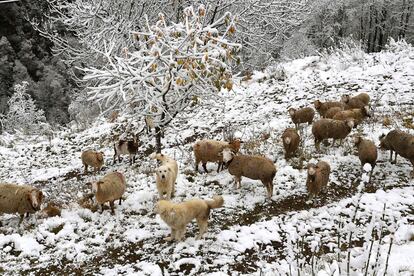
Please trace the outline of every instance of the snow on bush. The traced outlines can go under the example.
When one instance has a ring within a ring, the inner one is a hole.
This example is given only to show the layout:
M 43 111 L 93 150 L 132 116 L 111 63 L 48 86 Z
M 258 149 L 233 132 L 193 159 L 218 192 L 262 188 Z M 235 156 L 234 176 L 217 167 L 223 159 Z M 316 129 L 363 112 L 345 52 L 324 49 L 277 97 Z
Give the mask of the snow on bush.
M 33 100 L 30 95 L 26 92 L 27 90 L 28 82 L 23 81 L 22 84 L 16 84 L 14 88 L 14 93 L 8 102 L 9 109 L 4 119 L 4 127 L 6 131 L 13 132 L 20 131 L 26 134 L 40 133 L 39 131 L 43 130 L 45 125 L 46 119 L 44 115 L 44 111 L 37 108 Z

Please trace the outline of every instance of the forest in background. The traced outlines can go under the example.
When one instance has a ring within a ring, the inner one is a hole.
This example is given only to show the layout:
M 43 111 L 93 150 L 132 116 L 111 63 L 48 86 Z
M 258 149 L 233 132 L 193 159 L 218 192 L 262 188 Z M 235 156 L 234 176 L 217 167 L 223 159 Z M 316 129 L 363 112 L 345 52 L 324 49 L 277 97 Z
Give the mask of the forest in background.
M 212 21 L 228 10 L 239 17 L 235 40 L 242 45 L 241 61 L 237 66 L 236 71 L 260 69 L 283 60 L 313 55 L 348 44 L 358 44 L 367 52 L 380 52 L 391 36 L 394 40 L 403 39 L 410 43 L 414 41 L 413 15 L 414 1 L 408 0 L 389 1 L 385 0 L 358 1 L 354 0 L 320 1 L 297 0 L 293 1 L 282 0 L 272 1 L 188 1 L 184 0 L 166 1 L 117 1 L 113 0 L 101 1 L 89 1 L 90 5 L 77 5 L 83 1 L 72 1 L 64 6 L 57 7 L 65 1 L 40 0 L 35 2 L 25 0 L 0 4 L 0 99 L 0 114 L 8 114 L 8 102 L 14 92 L 13 86 L 24 81 L 28 82 L 27 89 L 39 109 L 43 110 L 48 122 L 52 124 L 65 124 L 74 119 L 81 109 L 90 111 L 81 120 L 98 115 L 99 111 L 98 107 L 92 108 L 87 103 L 83 89 L 87 84 L 76 80 L 80 77 L 77 67 L 96 66 L 105 66 L 104 60 L 94 50 L 98 43 L 103 44 L 116 37 L 119 49 L 130 45 L 130 38 L 127 34 L 132 30 L 140 30 L 146 13 L 151 23 L 156 20 L 158 13 L 162 12 L 168 16 L 167 20 L 178 21 L 182 16 L 184 7 L 201 3 L 207 7 L 207 17 Z M 99 11 L 93 14 L 93 21 L 83 15 L 99 6 Z M 66 16 L 55 16 L 61 12 Z

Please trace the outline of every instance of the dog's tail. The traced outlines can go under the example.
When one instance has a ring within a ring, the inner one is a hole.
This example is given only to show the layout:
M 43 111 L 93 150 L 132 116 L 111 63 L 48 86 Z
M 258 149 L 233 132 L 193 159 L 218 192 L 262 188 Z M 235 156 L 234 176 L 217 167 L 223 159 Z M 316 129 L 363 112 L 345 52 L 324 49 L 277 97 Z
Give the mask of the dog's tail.
M 209 208 L 213 209 L 222 207 L 224 203 L 224 200 L 222 196 L 215 196 L 214 195 L 213 200 L 206 200 L 206 202 L 209 207 Z

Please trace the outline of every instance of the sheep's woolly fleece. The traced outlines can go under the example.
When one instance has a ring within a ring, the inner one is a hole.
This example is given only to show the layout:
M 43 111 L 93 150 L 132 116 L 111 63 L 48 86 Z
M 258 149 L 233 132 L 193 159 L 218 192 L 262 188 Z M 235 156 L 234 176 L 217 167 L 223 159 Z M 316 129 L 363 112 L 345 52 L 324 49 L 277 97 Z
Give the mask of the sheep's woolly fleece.
M 344 245 L 351 239 L 350 267 L 358 276 L 363 272 L 371 243 L 372 251 L 369 269 L 383 274 L 391 238 L 393 242 L 388 263 L 388 272 L 392 275 L 412 275 L 414 271 L 414 209 L 414 181 L 409 176 L 412 167 L 408 161 L 400 157 L 397 165 L 388 163 L 388 152 L 380 152 L 378 164 L 374 171 L 372 186 L 367 185 L 362 193 L 358 193 L 358 185 L 367 178 L 368 164 L 361 175 L 360 163 L 350 138 L 346 139 L 343 146 L 332 148 L 322 145 L 320 154 L 316 154 L 310 127 L 303 128 L 300 133 L 304 141 L 302 158 L 297 157 L 288 162 L 284 160 L 280 136 L 285 128 L 293 127 L 287 108 L 310 106 L 314 99 L 329 100 L 338 99 L 345 93 L 368 92 L 372 99 L 374 116 L 350 134 L 360 133 L 378 143 L 379 135 L 397 127 L 413 133 L 414 75 L 414 48 L 400 43 L 394 43 L 385 52 L 369 55 L 356 51 L 352 53 L 335 53 L 329 56 L 304 58 L 282 64 L 286 77 L 285 81 L 272 78 L 281 67 L 255 73 L 252 80 L 234 86 L 234 91 L 221 91 L 224 105 L 207 103 L 180 123 L 176 122 L 165 133 L 165 153 L 179 161 L 180 170 L 176 187 L 176 202 L 195 197 L 208 198 L 221 193 L 225 201 L 224 207 L 212 211 L 208 232 L 203 240 L 195 240 L 197 231 L 195 223 L 189 225 L 185 241 L 177 243 L 164 242 L 162 238 L 169 234 L 169 227 L 152 211 L 157 198 L 155 181 L 152 171 L 157 165 L 155 161 L 141 155 L 136 164 L 130 166 L 126 156 L 120 164 L 112 165 L 112 145 L 102 143 L 102 138 L 108 135 L 113 125 L 102 120 L 83 132 L 66 131 L 58 132 L 52 141 L 20 140 L 16 137 L 0 136 L 0 181 L 31 184 L 42 189 L 46 198 L 65 205 L 61 217 L 25 219 L 21 228 L 17 229 L 18 215 L 0 215 L 0 273 L 12 275 L 17 271 L 29 273 L 39 272 L 56 274 L 71 273 L 115 275 L 122 274 L 152 275 L 185 274 L 235 275 L 240 274 L 272 275 L 294 272 L 301 266 L 304 274 L 310 273 L 311 261 L 319 275 L 338 275 L 346 270 L 347 248 L 342 246 L 342 261 L 337 261 L 338 235 Z M 234 190 L 232 178 L 226 170 L 216 174 L 216 164 L 208 163 L 209 174 L 193 173 L 193 156 L 190 145 L 198 138 L 222 139 L 222 128 L 228 125 L 235 127 L 237 136 L 245 141 L 240 152 L 265 154 L 276 163 L 278 171 L 274 181 L 275 191 L 272 202 L 265 201 L 266 193 L 262 183 L 243 178 L 241 190 Z M 121 206 L 116 205 L 116 216 L 111 216 L 108 209 L 101 213 L 81 208 L 75 201 L 89 190 L 85 183 L 93 181 L 114 170 L 124 173 L 127 180 L 125 200 Z M 329 161 L 332 171 L 327 193 L 312 203 L 306 201 L 306 163 L 320 160 Z M 106 164 L 102 172 L 83 177 L 80 153 L 87 148 L 104 151 Z M 380 244 L 377 235 L 372 243 L 370 233 L 379 233 L 382 225 L 383 233 Z M 383 126 L 384 116 L 391 117 L 391 125 Z M 270 133 L 270 139 L 261 139 L 263 133 Z

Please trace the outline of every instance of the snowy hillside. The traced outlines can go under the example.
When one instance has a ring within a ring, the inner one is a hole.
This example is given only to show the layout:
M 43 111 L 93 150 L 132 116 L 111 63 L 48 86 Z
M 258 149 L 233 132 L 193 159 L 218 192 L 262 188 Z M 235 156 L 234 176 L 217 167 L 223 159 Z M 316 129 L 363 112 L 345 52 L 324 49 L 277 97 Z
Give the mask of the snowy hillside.
M 304 126 L 300 133 L 304 141 L 301 154 L 289 161 L 284 160 L 280 136 L 284 129 L 293 126 L 287 111 L 289 107 L 312 106 L 313 100 L 339 100 L 342 94 L 364 92 L 371 96 L 373 117 L 352 131 L 351 135 L 361 134 L 379 144 L 378 137 L 397 127 L 414 134 L 414 47 L 400 43 L 392 43 L 388 50 L 377 54 L 366 54 L 357 50 L 295 60 L 253 75 L 253 79 L 246 81 L 236 80 L 232 91 L 221 91 L 223 101 L 214 106 L 204 106 L 167 130 L 164 137 L 165 153 L 179 161 L 180 172 L 177 181 L 175 203 L 192 198 L 209 198 L 217 194 L 223 195 L 225 202 L 223 208 L 213 210 L 209 220 L 209 230 L 202 240 L 194 239 L 198 231 L 195 223 L 188 226 L 186 238 L 183 242 L 173 243 L 162 240 L 170 233 L 169 228 L 153 210 L 157 195 L 153 173 L 156 163 L 148 158 L 154 138 L 142 134 L 143 141 L 137 163 L 131 166 L 126 155 L 120 164 L 112 165 L 113 148 L 110 136 L 115 124 L 101 120 L 89 129 L 79 133 L 69 130 L 60 132 L 51 140 L 33 141 L 3 136 L 0 140 L 0 181 L 31 184 L 43 190 L 47 201 L 55 201 L 63 206 L 62 217 L 42 218 L 33 216 L 18 227 L 18 215 L 0 215 L 0 273 L 12 275 L 17 271 L 52 273 L 59 275 L 63 273 L 119 275 L 123 274 L 151 275 L 202 274 L 226 275 L 251 274 L 257 275 L 300 274 L 339 275 L 346 272 L 349 250 L 351 275 L 363 275 L 369 258 L 368 272 L 383 274 L 388 256 L 388 274 L 393 275 L 414 275 L 414 180 L 409 176 L 413 168 L 409 161 L 401 157 L 395 165 L 388 161 L 389 152 L 380 151 L 378 164 L 374 171 L 372 185 L 363 183 L 367 173 L 361 174 L 359 161 L 351 137 L 347 138 L 342 146 L 321 146 L 321 153 L 316 153 L 310 126 Z M 221 140 L 224 126 L 236 128 L 236 136 L 244 141 L 240 152 L 252 154 L 263 154 L 273 160 L 278 170 L 274 182 L 275 188 L 272 201 L 266 200 L 265 188 L 260 182 L 243 178 L 241 190 L 234 189 L 232 176 L 225 170 L 217 174 L 216 164 L 208 163 L 209 174 L 195 173 L 191 144 L 201 137 Z M 127 191 L 122 205 L 116 205 L 115 217 L 106 209 L 102 214 L 79 206 L 77 200 L 90 190 L 86 183 L 97 180 L 107 173 L 116 170 L 125 174 L 127 181 Z M 306 163 L 319 160 L 329 161 L 332 170 L 328 190 L 312 203 L 307 201 L 306 182 Z M 80 153 L 87 147 L 105 152 L 105 168 L 96 175 L 83 175 Z M 387 254 L 392 241 L 391 253 Z

